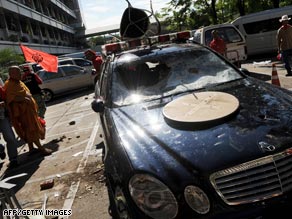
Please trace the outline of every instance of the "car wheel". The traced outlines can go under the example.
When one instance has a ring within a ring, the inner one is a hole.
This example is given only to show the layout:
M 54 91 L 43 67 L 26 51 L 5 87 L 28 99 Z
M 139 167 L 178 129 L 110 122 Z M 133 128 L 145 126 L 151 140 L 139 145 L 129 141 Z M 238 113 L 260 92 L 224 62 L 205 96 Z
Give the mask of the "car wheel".
M 114 191 L 113 191 L 111 186 L 113 185 L 111 185 L 110 176 L 108 174 L 104 173 L 105 175 L 108 195 L 109 199 L 109 203 L 108 212 L 110 216 L 114 219 L 120 219 L 115 203 L 114 196 Z
M 45 90 L 42 90 L 42 94 L 45 102 L 51 101 L 53 98 L 53 92 L 47 89 L 43 89 Z

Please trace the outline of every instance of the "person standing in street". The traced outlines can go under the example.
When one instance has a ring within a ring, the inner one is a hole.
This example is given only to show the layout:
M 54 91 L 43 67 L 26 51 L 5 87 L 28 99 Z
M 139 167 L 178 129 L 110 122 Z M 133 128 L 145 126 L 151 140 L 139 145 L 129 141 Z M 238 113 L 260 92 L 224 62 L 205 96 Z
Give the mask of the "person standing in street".
M 285 70 L 286 68 L 287 72 L 286 76 L 292 76 L 291 67 L 289 61 L 291 57 L 292 60 L 292 26 L 290 25 L 289 24 L 289 20 L 292 19 L 287 16 L 289 15 L 283 15 L 279 21 L 282 23 L 282 26 L 278 29 L 276 38 L 277 42 L 278 50 L 278 54 L 281 53 L 281 56 L 283 61 L 285 65 Z
M 18 159 L 17 161 L 18 151 L 17 153 L 18 142 L 16 138 L 7 114 L 6 108 L 4 100 L 5 100 L 5 94 L 1 83 L 0 88 L 0 131 L 6 143 L 6 146 L 9 159 L 10 163 L 8 164 L 10 168 L 13 168 L 18 166 Z M 0 149 L 0 157 L 2 160 L 5 159 L 6 155 L 5 151 L 5 147 L 1 144 Z
M 210 33 L 212 33 L 213 40 L 210 42 L 209 47 L 223 56 L 227 55 L 226 54 L 226 45 L 224 41 L 219 35 L 218 31 L 216 30 L 214 30 Z
M 24 66 L 23 69 L 22 81 L 29 89 L 32 96 L 35 100 L 38 106 L 38 116 L 44 119 L 44 117 L 46 110 L 46 105 L 42 95 L 41 89 L 38 84 L 42 84 L 42 79 L 36 74 L 32 72 L 28 66 Z
M 86 59 L 87 59 L 91 61 L 96 71 L 97 77 L 98 81 L 99 80 L 102 68 L 103 60 L 101 55 L 97 55 L 96 52 L 90 49 L 84 52 Z
M 10 66 L 9 69 L 9 79 L 5 82 L 4 89 L 6 97 L 6 102 L 10 118 L 13 126 L 16 132 L 20 138 L 24 140 L 28 144 L 30 153 L 34 150 L 33 144 L 35 144 L 40 152 L 44 155 L 48 155 L 52 153 L 52 151 L 46 148 L 41 145 L 40 140 L 45 138 L 45 127 L 41 123 L 37 111 L 37 105 L 29 90 L 26 86 L 21 80 L 21 69 L 17 66 Z

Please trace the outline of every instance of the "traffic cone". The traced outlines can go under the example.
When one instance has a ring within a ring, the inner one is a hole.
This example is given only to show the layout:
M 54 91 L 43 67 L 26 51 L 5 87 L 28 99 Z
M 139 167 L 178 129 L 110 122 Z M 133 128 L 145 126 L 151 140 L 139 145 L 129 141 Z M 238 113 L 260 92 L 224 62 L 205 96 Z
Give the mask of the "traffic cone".
M 281 86 L 280 83 L 276 67 L 275 63 L 273 63 L 272 66 L 272 73 L 271 80 L 272 78 L 271 83 L 278 86 Z

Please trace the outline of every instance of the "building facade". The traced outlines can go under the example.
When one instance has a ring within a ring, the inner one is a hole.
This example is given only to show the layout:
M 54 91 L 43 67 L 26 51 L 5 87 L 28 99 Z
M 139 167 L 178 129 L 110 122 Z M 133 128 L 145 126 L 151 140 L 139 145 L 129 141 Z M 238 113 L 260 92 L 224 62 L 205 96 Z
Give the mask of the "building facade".
M 6 48 L 11 48 L 18 53 L 22 53 L 19 46 L 20 43 L 33 49 L 40 50 L 52 54 L 59 55 L 61 54 L 77 52 L 83 49 L 84 44 L 85 26 L 83 22 L 82 16 L 78 0 L 0 0 L 0 50 Z

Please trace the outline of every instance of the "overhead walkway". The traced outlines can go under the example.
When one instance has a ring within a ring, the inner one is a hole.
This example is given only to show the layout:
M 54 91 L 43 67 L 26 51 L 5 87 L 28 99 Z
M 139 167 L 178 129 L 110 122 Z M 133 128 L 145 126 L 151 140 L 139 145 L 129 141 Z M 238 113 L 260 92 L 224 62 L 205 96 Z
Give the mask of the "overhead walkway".
M 113 24 L 115 25 L 111 25 L 99 27 L 91 29 L 86 29 L 85 34 L 83 37 L 87 38 L 96 36 L 110 34 L 119 32 L 120 26 L 119 24 Z

